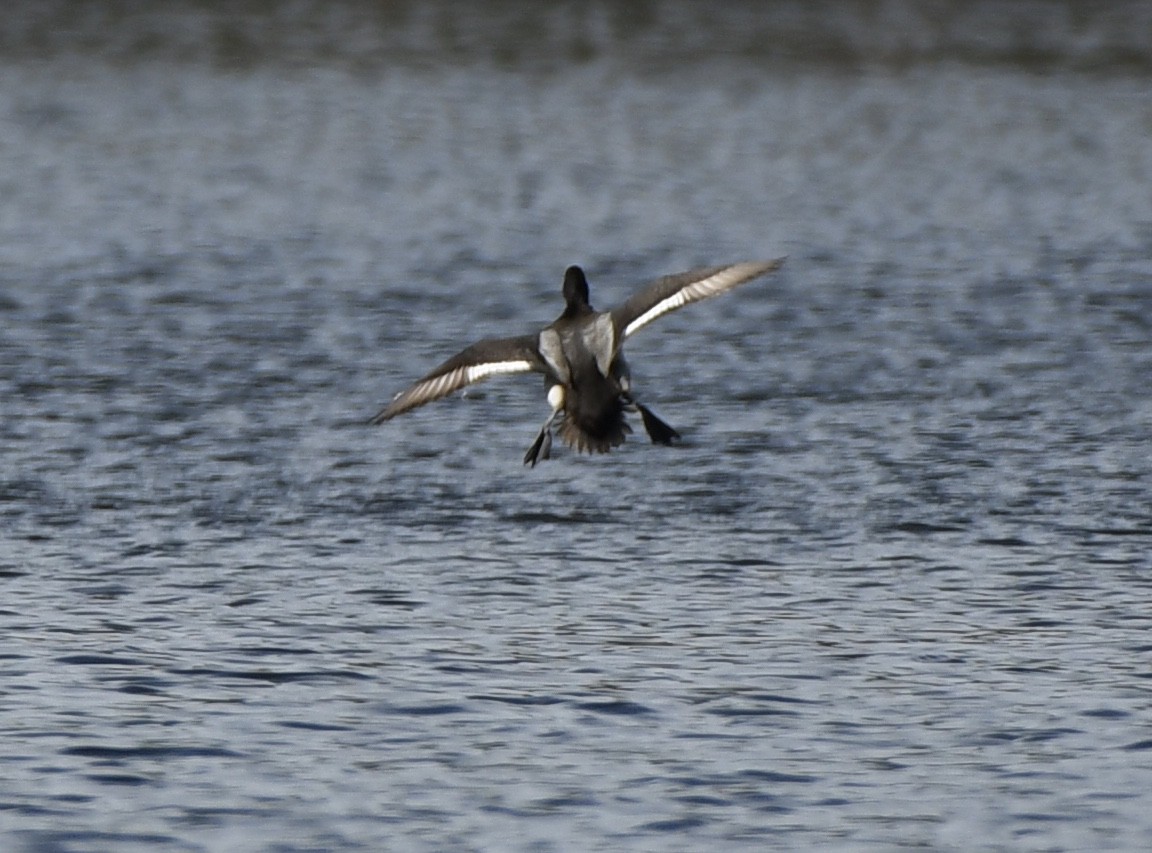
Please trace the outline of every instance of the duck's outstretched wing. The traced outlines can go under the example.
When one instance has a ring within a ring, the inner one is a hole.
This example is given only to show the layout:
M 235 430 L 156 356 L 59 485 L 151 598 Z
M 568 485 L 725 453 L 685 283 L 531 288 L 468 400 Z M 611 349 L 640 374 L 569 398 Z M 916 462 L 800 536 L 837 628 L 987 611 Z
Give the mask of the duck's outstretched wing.
M 740 263 L 704 268 L 664 277 L 648 285 L 610 312 L 612 317 L 618 341 L 621 342 L 659 317 L 685 305 L 719 295 L 741 284 L 775 271 L 784 263 L 784 257 L 768 261 Z
M 370 424 L 380 424 L 398 415 L 446 396 L 466 386 L 496 375 L 547 371 L 546 367 L 537 351 L 537 335 L 528 335 L 514 338 L 483 340 L 470 346 L 448 360 L 393 398 L 393 400 L 371 419 Z

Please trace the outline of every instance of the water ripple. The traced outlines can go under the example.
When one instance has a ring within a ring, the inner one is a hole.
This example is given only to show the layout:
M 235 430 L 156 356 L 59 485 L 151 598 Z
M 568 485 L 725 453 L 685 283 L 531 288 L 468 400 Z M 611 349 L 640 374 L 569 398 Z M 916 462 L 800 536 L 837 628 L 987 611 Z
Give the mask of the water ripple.
M 603 3 L 512 14 L 513 3 L 466 11 L 435 3 L 365 12 L 372 3 L 237 16 L 214 3 L 84 12 L 67 1 L 16 7 L 2 58 L 0 167 L 9 217 L 0 217 L 0 700 L 5 746 L 0 826 L 4 850 L 373 850 L 1146 849 L 1151 834 L 1148 628 L 1152 289 L 1147 85 L 1146 32 L 1083 8 L 1075 23 L 1022 6 L 989 24 L 959 3 L 943 29 L 899 2 L 796 16 L 784 5 L 711 4 L 706 15 L 674 0 L 608 12 Z M 365 426 L 376 404 L 475 337 L 525 333 L 556 316 L 563 266 L 584 263 L 599 307 L 614 305 L 645 279 L 699 264 L 788 253 L 781 275 L 671 316 L 627 344 L 637 393 L 686 436 L 678 448 L 654 447 L 638 432 L 608 457 L 556 456 L 531 471 L 519 462 L 545 412 L 538 382 L 495 381 L 375 430 Z

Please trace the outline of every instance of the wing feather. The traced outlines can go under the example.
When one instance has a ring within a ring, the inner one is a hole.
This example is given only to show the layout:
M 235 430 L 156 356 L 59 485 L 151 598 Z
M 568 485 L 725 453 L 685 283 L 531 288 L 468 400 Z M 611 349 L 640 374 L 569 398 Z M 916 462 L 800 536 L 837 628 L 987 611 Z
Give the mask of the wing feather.
M 445 362 L 396 396 L 370 420 L 370 424 L 380 424 L 410 410 L 442 398 L 464 387 L 496 375 L 524 373 L 533 371 L 544 372 L 546 368 L 536 350 L 536 336 L 523 336 L 518 338 L 486 339 L 470 346 Z
M 782 265 L 784 257 L 762 262 L 748 262 L 704 268 L 661 278 L 641 290 L 611 312 L 620 343 L 662 315 L 686 305 L 719 295 L 740 285 L 774 271 Z

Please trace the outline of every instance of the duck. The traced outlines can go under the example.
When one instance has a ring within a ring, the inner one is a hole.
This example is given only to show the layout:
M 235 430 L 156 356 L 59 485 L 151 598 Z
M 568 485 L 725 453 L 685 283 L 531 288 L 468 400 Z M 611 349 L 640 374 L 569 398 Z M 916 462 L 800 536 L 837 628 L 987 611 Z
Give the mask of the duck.
M 621 445 L 632 431 L 625 415 L 637 412 L 652 443 L 671 446 L 682 435 L 636 398 L 622 349 L 625 342 L 655 320 L 681 307 L 720 295 L 778 270 L 786 258 L 769 260 L 712 266 L 662 277 L 644 286 L 616 308 L 601 312 L 592 308 L 588 280 L 581 266 L 569 265 L 564 274 L 562 290 L 565 306 L 559 317 L 539 332 L 515 337 L 484 339 L 470 345 L 397 394 L 369 422 L 375 426 L 483 380 L 502 375 L 536 373 L 544 375 L 551 412 L 522 460 L 530 468 L 551 457 L 554 429 L 565 444 L 579 453 L 604 454 Z

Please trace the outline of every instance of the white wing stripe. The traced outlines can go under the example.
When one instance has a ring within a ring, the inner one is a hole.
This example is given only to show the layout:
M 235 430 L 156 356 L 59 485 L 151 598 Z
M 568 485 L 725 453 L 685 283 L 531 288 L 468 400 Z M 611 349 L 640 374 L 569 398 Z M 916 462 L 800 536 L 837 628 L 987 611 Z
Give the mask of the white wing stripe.
M 657 318 L 688 303 L 701 300 L 718 294 L 748 278 L 749 274 L 760 268 L 759 264 L 737 264 L 701 280 L 688 285 L 662 300 L 629 324 L 623 332 L 626 338 Z
M 416 385 L 396 395 L 394 401 L 403 398 L 420 404 L 434 400 L 447 395 L 459 388 L 482 380 L 495 375 L 527 372 L 532 369 L 532 364 L 526 360 L 511 360 L 513 361 L 494 362 L 460 367 Z
M 526 372 L 532 370 L 532 364 L 526 360 L 514 360 L 510 361 L 494 362 L 475 365 L 464 368 L 465 383 L 473 383 L 494 375 L 510 374 Z

